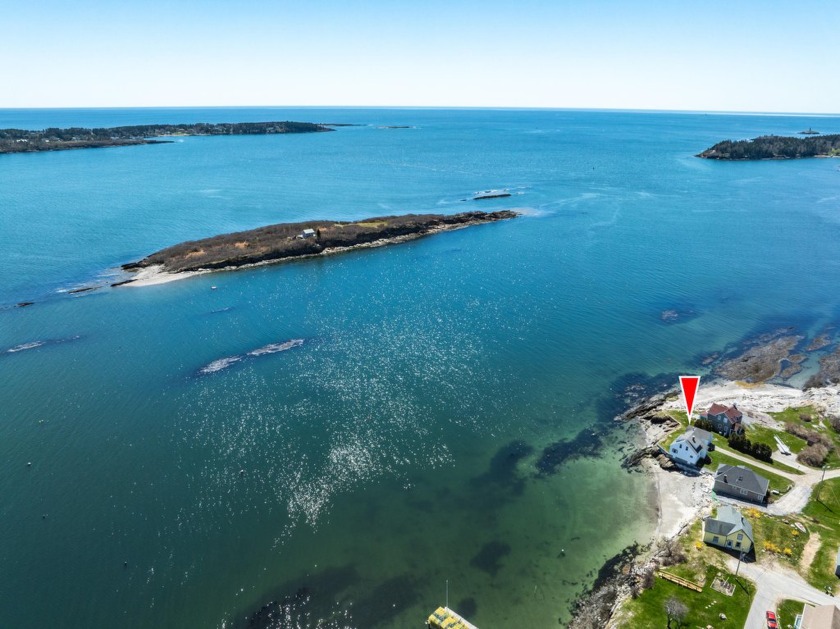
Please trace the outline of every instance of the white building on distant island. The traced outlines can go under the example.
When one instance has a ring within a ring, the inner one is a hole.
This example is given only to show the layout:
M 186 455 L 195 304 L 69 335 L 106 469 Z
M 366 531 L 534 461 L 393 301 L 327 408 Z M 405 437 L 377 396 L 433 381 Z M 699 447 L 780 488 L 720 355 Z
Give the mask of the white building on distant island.
M 699 463 L 705 459 L 712 444 L 712 435 L 707 431 L 694 427 L 690 427 L 672 443 L 669 449 L 669 453 L 671 457 L 675 462 L 697 467 Z

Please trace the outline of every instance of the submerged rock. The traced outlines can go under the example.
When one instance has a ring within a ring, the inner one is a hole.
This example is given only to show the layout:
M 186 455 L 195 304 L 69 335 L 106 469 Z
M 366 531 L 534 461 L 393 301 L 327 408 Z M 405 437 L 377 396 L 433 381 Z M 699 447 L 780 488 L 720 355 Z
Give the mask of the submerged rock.
M 765 341 L 766 337 L 759 339 L 757 343 L 736 357 L 725 361 L 716 368 L 716 373 L 731 380 L 759 383 L 780 376 L 782 371 L 782 361 L 790 360 L 792 350 L 803 340 L 803 336 L 793 335 L 783 335 Z

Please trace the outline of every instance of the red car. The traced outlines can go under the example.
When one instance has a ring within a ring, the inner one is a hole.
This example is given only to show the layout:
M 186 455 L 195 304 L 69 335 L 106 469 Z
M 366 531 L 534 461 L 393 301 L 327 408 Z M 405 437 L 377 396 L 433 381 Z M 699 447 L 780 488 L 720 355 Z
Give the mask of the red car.
M 773 611 L 767 611 L 766 613 L 767 629 L 778 629 L 778 625 L 776 615 Z

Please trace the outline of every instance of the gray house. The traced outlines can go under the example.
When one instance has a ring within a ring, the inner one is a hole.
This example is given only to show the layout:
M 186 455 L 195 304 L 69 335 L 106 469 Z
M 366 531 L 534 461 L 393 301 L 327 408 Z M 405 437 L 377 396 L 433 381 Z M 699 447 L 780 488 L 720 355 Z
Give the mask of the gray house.
M 744 466 L 733 466 L 721 463 L 715 474 L 714 491 L 719 494 L 726 495 L 743 500 L 761 503 L 766 502 L 769 485 L 769 480 Z
M 701 418 L 709 421 L 712 425 L 715 431 L 724 436 L 728 436 L 732 433 L 739 434 L 743 432 L 742 420 L 743 416 L 735 404 L 728 408 L 720 404 L 714 403 L 705 414 L 701 414 Z

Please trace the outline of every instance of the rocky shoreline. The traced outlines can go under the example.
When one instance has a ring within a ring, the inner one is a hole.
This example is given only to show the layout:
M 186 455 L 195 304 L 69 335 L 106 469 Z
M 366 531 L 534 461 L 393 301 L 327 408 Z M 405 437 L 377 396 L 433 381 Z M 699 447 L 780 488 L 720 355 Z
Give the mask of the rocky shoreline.
M 580 595 L 571 607 L 572 621 L 567 626 L 571 629 L 602 629 L 614 626 L 619 610 L 628 598 L 652 585 L 654 572 L 660 567 L 668 565 L 676 549 L 670 542 L 680 536 L 691 523 L 711 508 L 707 485 L 711 482 L 708 476 L 689 478 L 678 472 L 656 444 L 681 427 L 678 422 L 667 416 L 666 411 L 681 409 L 683 403 L 676 387 L 670 392 L 657 394 L 640 400 L 615 420 L 636 423 L 643 436 L 643 445 L 626 457 L 621 466 L 629 471 L 639 469 L 649 475 L 655 487 L 658 503 L 658 524 L 648 543 L 631 545 L 606 561 L 592 587 Z M 802 390 L 788 386 L 773 384 L 753 384 L 717 379 L 704 384 L 699 391 L 695 408 L 702 408 L 719 400 L 737 400 L 745 413 L 760 420 L 766 413 L 780 411 L 790 407 L 813 405 L 823 413 L 840 414 L 840 390 L 836 384 Z M 779 360 L 774 349 L 767 352 L 771 362 Z M 765 340 L 771 348 L 777 348 L 776 338 Z
M 602 629 L 607 626 L 623 602 L 636 590 L 650 581 L 657 566 L 663 564 L 671 554 L 670 544 L 654 543 L 662 528 L 661 507 L 661 489 L 657 483 L 660 505 L 658 505 L 660 521 L 652 539 L 645 544 L 636 543 L 627 547 L 606 561 L 601 568 L 593 585 L 579 596 L 571 606 L 572 620 L 568 625 L 569 629 Z M 621 466 L 627 470 L 642 469 L 655 480 L 654 465 L 662 465 L 664 469 L 670 467 L 670 461 L 659 453 L 656 443 L 680 427 L 678 422 L 660 413 L 666 402 L 676 394 L 675 390 L 668 393 L 656 394 L 639 402 L 616 419 L 620 421 L 633 422 L 638 426 L 643 436 L 643 443 L 640 448 L 626 457 Z

